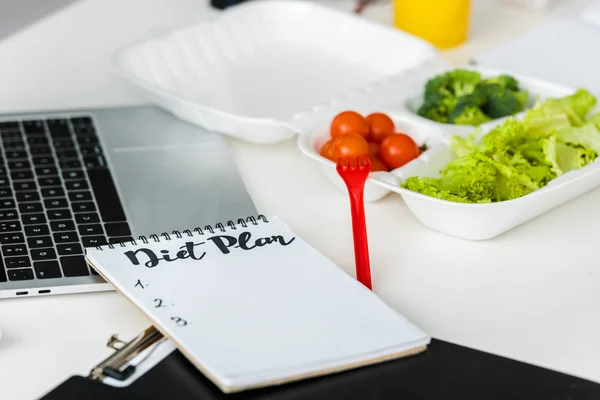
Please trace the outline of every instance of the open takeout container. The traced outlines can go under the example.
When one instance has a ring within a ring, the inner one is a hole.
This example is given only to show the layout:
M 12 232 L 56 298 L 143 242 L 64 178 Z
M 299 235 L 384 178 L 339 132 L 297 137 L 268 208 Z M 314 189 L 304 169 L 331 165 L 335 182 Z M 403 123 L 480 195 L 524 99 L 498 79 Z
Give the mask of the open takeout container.
M 229 8 L 217 18 L 157 34 L 123 48 L 114 55 L 113 64 L 117 71 L 158 105 L 182 119 L 198 126 L 253 143 L 270 144 L 290 139 L 296 135 L 299 148 L 341 192 L 346 189 L 332 162 L 318 155 L 321 145 L 327 140 L 329 123 L 338 112 L 351 109 L 362 113 L 385 112 L 393 118 L 399 130 L 413 137 L 418 144 L 427 143 L 428 149 L 419 158 L 392 172 L 372 172 L 365 187 L 365 201 L 376 201 L 392 192 L 400 194 L 411 211 L 426 227 L 466 239 L 479 240 L 492 238 L 569 200 L 600 184 L 600 165 L 598 161 L 580 170 L 567 173 L 536 192 L 515 200 L 489 204 L 466 204 L 440 200 L 403 189 L 399 185 L 410 176 L 434 176 L 450 161 L 449 138 L 452 134 L 465 135 L 476 127 L 437 123 L 416 115 L 426 81 L 435 75 L 453 69 L 429 43 L 393 28 L 369 22 L 357 16 L 332 10 L 314 3 L 294 0 L 256 0 Z M 468 67 L 488 76 L 509 73 L 531 94 L 531 99 L 563 96 L 572 93 L 574 89 L 492 68 Z M 479 126 L 484 133 L 506 120 L 502 117 Z

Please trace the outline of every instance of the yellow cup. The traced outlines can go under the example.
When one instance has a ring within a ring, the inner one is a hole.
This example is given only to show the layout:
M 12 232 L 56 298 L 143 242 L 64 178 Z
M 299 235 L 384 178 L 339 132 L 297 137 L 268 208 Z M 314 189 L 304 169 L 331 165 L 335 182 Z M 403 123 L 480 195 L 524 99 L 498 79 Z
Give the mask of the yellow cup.
M 395 27 L 421 38 L 431 43 L 439 49 L 447 49 L 460 45 L 466 41 L 468 34 L 471 0 L 393 0 L 394 22 Z

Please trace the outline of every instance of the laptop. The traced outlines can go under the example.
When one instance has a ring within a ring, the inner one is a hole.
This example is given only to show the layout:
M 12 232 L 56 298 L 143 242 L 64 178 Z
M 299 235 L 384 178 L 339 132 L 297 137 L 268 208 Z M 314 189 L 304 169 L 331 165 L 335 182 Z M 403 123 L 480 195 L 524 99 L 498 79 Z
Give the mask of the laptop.
M 189 124 L 156 107 L 142 106 L 5 115 L 0 115 L 0 298 L 10 298 L 114 290 L 84 261 L 85 248 L 112 243 L 126 242 L 138 237 L 191 229 L 201 224 L 213 224 L 256 214 L 256 209 L 244 185 L 224 137 Z

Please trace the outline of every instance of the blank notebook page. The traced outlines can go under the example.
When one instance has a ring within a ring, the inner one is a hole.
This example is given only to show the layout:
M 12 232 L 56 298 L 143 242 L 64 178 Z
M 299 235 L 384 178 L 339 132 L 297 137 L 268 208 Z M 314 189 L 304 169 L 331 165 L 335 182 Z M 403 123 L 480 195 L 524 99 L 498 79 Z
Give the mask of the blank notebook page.
M 88 249 L 88 261 L 125 296 L 143 311 L 165 335 L 171 338 L 188 359 L 225 392 L 237 391 L 345 369 L 421 351 L 429 343 L 430 337 L 389 307 L 372 292 L 339 268 L 292 232 L 275 217 L 268 221 L 230 229 L 199 232 L 188 231 L 157 242 L 129 244 L 125 247 Z

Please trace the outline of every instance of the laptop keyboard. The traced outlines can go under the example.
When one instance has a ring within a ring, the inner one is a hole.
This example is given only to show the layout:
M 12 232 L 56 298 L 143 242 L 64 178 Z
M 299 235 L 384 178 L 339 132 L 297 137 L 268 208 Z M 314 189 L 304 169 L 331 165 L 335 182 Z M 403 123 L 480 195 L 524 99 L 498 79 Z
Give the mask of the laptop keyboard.
M 2 255 L 0 259 L 0 282 L 85 276 L 98 273 L 87 265 L 84 258 L 84 248 L 131 240 L 131 232 L 96 133 L 92 118 L 80 116 L 69 118 L 11 121 L 0 122 L 1 147 L 0 164 L 0 244 Z

